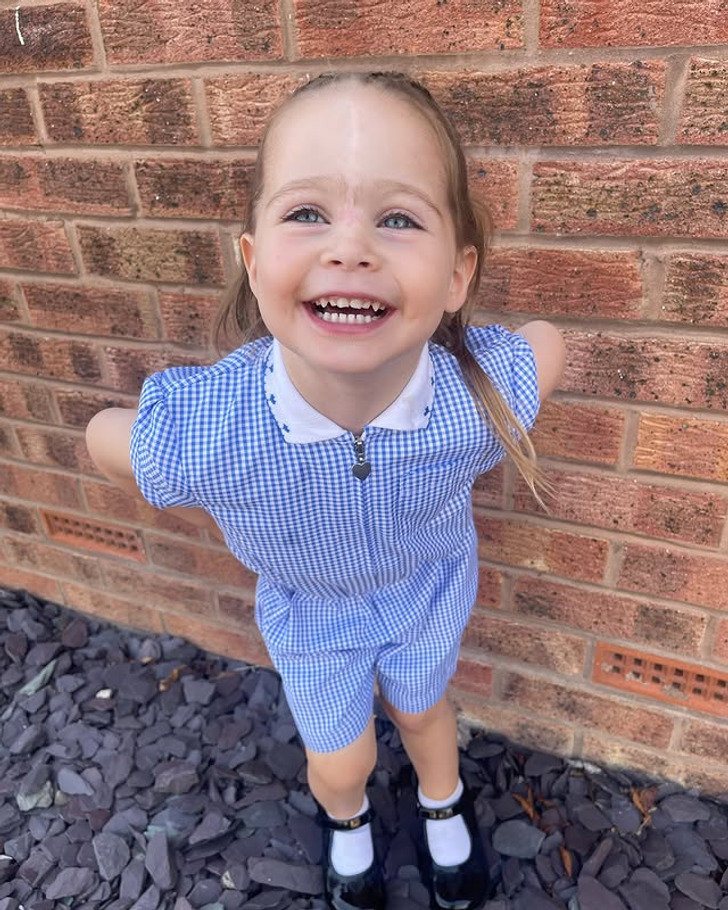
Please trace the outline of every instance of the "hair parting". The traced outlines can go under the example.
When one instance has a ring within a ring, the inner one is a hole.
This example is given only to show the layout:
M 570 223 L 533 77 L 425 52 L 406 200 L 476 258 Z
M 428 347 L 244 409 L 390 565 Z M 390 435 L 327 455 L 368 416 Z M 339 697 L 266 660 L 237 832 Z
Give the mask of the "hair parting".
M 486 209 L 470 197 L 466 162 L 457 134 L 438 104 L 425 86 L 403 73 L 385 72 L 330 72 L 319 75 L 295 89 L 273 114 L 264 131 L 253 172 L 243 228 L 246 233 L 254 233 L 257 207 L 263 190 L 266 149 L 276 125 L 286 111 L 298 98 L 334 85 L 349 83 L 375 86 L 409 103 L 431 127 L 442 150 L 449 203 L 454 225 L 457 248 L 473 247 L 477 253 L 477 263 L 464 306 L 454 314 L 446 313 L 431 340 L 455 355 L 460 365 L 464 379 L 482 417 L 494 430 L 539 504 L 546 509 L 539 492 L 550 492 L 538 466 L 534 447 L 519 421 L 467 346 L 465 330 L 474 306 L 475 297 L 480 281 L 482 264 L 492 233 L 491 218 Z M 244 269 L 242 274 L 224 301 L 213 328 L 213 342 L 218 352 L 269 335 Z

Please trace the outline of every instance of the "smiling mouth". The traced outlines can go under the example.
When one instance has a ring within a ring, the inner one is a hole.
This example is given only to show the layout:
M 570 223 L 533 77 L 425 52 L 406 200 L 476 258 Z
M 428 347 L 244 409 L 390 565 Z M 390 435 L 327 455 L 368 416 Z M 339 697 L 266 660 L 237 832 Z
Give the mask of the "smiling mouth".
M 364 324 L 371 323 L 383 318 L 389 312 L 389 308 L 384 304 L 371 300 L 367 300 L 356 298 L 332 297 L 330 298 L 320 298 L 309 303 L 317 317 L 328 322 L 342 324 Z

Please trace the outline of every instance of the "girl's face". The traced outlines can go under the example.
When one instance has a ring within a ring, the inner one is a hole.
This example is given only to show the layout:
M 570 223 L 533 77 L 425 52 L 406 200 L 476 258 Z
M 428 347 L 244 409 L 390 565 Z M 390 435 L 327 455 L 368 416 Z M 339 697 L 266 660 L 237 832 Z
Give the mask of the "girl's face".
M 376 87 L 352 83 L 324 88 L 296 100 L 274 127 L 267 146 L 263 190 L 256 212 L 256 231 L 240 240 L 244 259 L 264 323 L 282 345 L 284 360 L 294 382 L 300 387 L 355 374 L 397 384 L 411 376 L 424 343 L 433 335 L 444 313 L 457 311 L 464 303 L 476 260 L 475 249 L 456 250 L 454 227 L 449 209 L 441 148 L 428 122 L 406 102 Z

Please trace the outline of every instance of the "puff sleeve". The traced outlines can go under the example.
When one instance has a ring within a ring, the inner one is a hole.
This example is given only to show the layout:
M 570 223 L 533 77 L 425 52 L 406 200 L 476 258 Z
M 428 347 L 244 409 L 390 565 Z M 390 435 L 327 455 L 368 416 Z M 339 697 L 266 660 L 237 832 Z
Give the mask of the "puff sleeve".
M 181 442 L 179 430 L 170 401 L 164 372 L 149 377 L 144 383 L 139 402 L 137 418 L 131 430 L 130 451 L 132 469 L 139 489 L 146 500 L 152 505 L 161 509 L 176 506 L 194 506 L 200 504 L 189 488 L 181 456 Z
M 532 348 L 523 336 L 509 331 L 499 324 L 483 327 L 469 327 L 467 331 L 467 344 L 480 365 L 495 385 L 525 430 L 529 432 L 533 426 L 539 410 L 540 402 L 536 364 Z

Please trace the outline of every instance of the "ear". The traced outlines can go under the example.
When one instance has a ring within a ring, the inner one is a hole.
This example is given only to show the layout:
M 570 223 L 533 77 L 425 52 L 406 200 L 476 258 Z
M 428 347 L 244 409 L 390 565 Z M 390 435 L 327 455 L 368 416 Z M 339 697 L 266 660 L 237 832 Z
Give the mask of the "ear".
M 446 312 L 454 313 L 463 306 L 467 298 L 469 286 L 477 265 L 478 255 L 475 247 L 469 246 L 459 252 L 456 259 L 445 308 Z
M 253 235 L 249 233 L 244 233 L 240 239 L 240 248 L 245 268 L 248 275 L 248 280 L 254 295 L 256 292 L 257 270 L 254 249 L 254 239 Z

